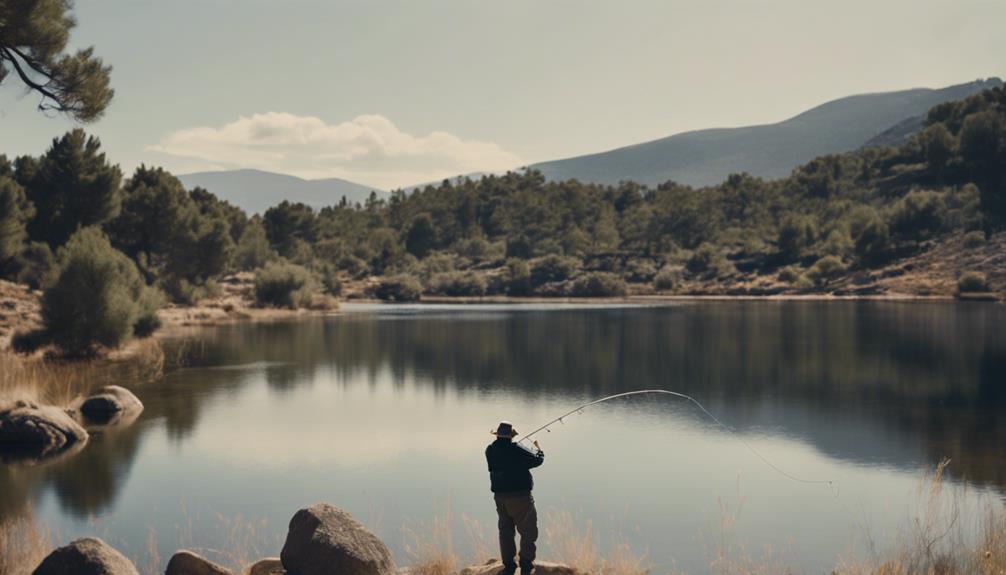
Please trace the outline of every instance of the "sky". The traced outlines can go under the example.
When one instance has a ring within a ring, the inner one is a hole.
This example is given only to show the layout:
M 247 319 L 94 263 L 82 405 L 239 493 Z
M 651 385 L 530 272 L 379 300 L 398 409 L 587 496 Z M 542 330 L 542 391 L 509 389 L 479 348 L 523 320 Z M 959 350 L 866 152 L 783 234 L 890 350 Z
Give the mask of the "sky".
M 112 67 L 116 97 L 103 119 L 84 127 L 100 138 L 108 156 L 128 174 L 141 163 L 163 166 L 175 173 L 253 167 L 310 178 L 338 177 L 384 189 L 431 181 L 464 173 L 497 171 L 646 141 L 689 130 L 777 122 L 831 99 L 859 93 L 942 86 L 1006 74 L 1005 1 L 999 0 L 234 0 L 77 0 L 73 47 L 90 46 Z M 37 99 L 10 78 L 0 88 L 0 154 L 39 154 L 74 123 L 36 112 Z

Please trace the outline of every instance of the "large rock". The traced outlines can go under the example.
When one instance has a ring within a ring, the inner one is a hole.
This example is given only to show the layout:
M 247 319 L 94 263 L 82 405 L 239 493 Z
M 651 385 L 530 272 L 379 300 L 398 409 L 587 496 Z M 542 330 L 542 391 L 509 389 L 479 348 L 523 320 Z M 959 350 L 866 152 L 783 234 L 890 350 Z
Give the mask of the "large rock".
M 143 405 L 133 393 L 121 386 L 111 385 L 102 388 L 85 399 L 80 407 L 80 412 L 89 417 L 106 417 L 119 412 L 138 412 L 143 410 Z
M 273 558 L 266 558 L 258 561 L 245 568 L 243 575 L 285 575 L 286 571 L 283 566 L 280 558 L 275 557 Z
M 281 553 L 282 566 L 292 575 L 395 575 L 395 566 L 390 552 L 383 542 L 348 513 L 327 503 L 317 503 L 296 513 L 290 521 L 288 534 Z
M 82 426 L 63 410 L 52 406 L 43 406 L 27 401 L 18 401 L 13 406 L 0 412 L 0 451 L 31 457 L 39 458 L 57 454 L 77 444 L 86 442 L 88 434 Z
M 32 575 L 139 575 L 134 565 L 123 555 L 99 539 L 95 538 L 82 538 L 75 541 L 50 553 L 32 573 Z
M 170 559 L 164 575 L 233 575 L 233 572 L 202 557 L 196 554 L 186 550 L 182 550 L 175 553 Z
M 539 561 L 535 561 L 533 575 L 586 575 L 586 573 L 570 566 L 558 563 Z M 482 565 L 469 567 L 462 570 L 460 575 L 498 575 L 503 569 L 503 565 L 499 559 L 493 559 Z

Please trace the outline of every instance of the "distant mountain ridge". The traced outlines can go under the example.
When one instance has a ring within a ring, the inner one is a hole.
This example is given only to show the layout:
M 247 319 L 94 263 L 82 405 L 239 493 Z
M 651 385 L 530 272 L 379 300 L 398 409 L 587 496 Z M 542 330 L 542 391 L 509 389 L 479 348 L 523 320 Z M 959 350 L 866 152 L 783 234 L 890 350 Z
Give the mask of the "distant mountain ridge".
M 338 204 L 344 196 L 349 203 L 364 203 L 373 190 L 381 198 L 388 193 L 370 186 L 336 178 L 308 180 L 288 175 L 252 169 L 232 170 L 194 173 L 177 176 L 187 188 L 199 186 L 205 188 L 220 198 L 240 207 L 249 213 L 261 213 L 285 200 L 303 203 L 317 209 Z
M 921 120 L 930 108 L 942 102 L 964 98 L 975 93 L 1002 85 L 1000 78 L 991 78 L 937 89 L 917 89 L 850 96 L 828 102 L 779 123 L 735 128 L 710 129 L 683 133 L 656 140 L 598 153 L 530 165 L 551 180 L 577 179 L 583 182 L 615 184 L 625 179 L 652 186 L 669 180 L 695 186 L 712 185 L 723 181 L 729 174 L 743 172 L 766 178 L 786 177 L 792 169 L 822 155 L 844 152 L 856 149 L 877 138 L 875 144 L 894 143 L 907 137 L 921 126 Z

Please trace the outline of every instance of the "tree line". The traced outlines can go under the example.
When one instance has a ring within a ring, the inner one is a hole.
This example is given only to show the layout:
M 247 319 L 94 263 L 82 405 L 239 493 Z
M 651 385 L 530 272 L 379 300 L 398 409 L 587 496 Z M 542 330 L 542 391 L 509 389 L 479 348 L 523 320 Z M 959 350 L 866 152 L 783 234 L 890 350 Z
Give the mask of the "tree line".
M 151 311 L 163 299 L 188 304 L 216 291 L 219 277 L 239 270 L 259 271 L 256 291 L 262 304 L 305 306 L 314 292 L 338 294 L 344 280 L 380 276 L 373 294 L 386 299 L 416 299 L 421 293 L 455 295 L 619 295 L 632 283 L 649 283 L 659 290 L 674 290 L 684 279 L 729 283 L 743 274 L 773 274 L 798 289 L 809 289 L 851 269 L 866 269 L 914 252 L 931 239 L 958 232 L 979 243 L 1006 220 L 1006 88 L 997 88 L 931 109 L 924 129 L 900 147 L 867 148 L 818 158 L 794 170 L 788 178 L 769 181 L 743 174 L 732 175 L 717 186 L 691 187 L 668 181 L 653 188 L 626 181 L 614 186 L 549 180 L 532 170 L 454 180 L 356 204 L 343 201 L 320 210 L 284 201 L 260 215 L 250 215 L 201 188 L 188 189 L 162 168 L 140 166 L 128 178 L 102 153 L 100 141 L 78 128 L 55 140 L 41 156 L 0 157 L 0 276 L 47 290 L 47 310 L 94 282 L 81 270 L 75 280 L 61 280 L 84 253 L 101 254 L 105 272 L 123 275 L 116 288 L 127 292 L 139 308 L 120 313 L 119 332 L 151 330 Z

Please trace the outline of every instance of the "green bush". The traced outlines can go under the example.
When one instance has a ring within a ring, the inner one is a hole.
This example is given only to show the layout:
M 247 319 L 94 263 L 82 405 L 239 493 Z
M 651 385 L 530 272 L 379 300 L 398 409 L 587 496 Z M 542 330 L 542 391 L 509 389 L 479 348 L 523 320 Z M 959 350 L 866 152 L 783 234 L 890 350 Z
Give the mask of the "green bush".
M 659 291 L 668 291 L 674 289 L 679 282 L 678 272 L 671 267 L 665 266 L 656 275 L 653 280 L 654 288 Z
M 606 272 L 589 272 L 580 275 L 567 286 L 567 294 L 576 297 L 606 297 L 623 296 L 628 292 L 625 281 L 617 275 Z
M 829 255 L 821 258 L 808 270 L 808 277 L 820 283 L 824 283 L 840 275 L 846 271 L 847 267 L 839 257 Z
M 42 312 L 45 328 L 51 339 L 65 354 L 76 356 L 92 354 L 98 346 L 115 347 L 123 343 L 136 332 L 147 333 L 157 327 L 153 318 L 159 303 L 158 296 L 146 285 L 132 261 L 111 246 L 106 236 L 99 229 L 91 227 L 78 230 L 59 251 L 59 266 L 53 283 L 43 293 Z
M 254 287 L 257 304 L 264 306 L 271 306 L 293 308 L 308 307 L 313 296 L 317 291 L 317 286 L 315 280 L 310 271 L 299 265 L 283 261 L 270 263 L 256 272 Z
M 19 258 L 19 270 L 17 276 L 17 282 L 26 284 L 33 289 L 41 289 L 51 281 L 56 268 L 56 260 L 48 244 L 40 242 L 33 242 L 27 246 Z
M 427 280 L 436 274 L 449 272 L 453 272 L 457 266 L 457 256 L 453 254 L 444 252 L 437 252 L 431 254 L 422 260 L 419 265 L 421 275 L 423 279 Z
M 506 261 L 506 291 L 508 295 L 520 296 L 530 294 L 533 288 L 531 280 L 531 276 L 530 267 L 525 259 L 511 258 Z
M 536 259 L 531 262 L 531 279 L 532 285 L 536 287 L 549 282 L 559 282 L 564 281 L 572 277 L 582 267 L 582 263 L 578 258 L 567 256 L 563 256 L 552 254 Z
M 975 271 L 965 271 L 960 276 L 958 280 L 958 290 L 961 293 L 976 292 L 983 292 L 988 291 L 988 286 L 985 274 Z
M 392 276 L 384 277 L 375 289 L 375 296 L 382 300 L 400 302 L 416 301 L 420 299 L 422 291 L 422 285 L 417 277 L 406 274 L 400 274 Z
M 968 249 L 972 249 L 984 246 L 986 243 L 986 237 L 983 231 L 972 231 L 964 235 L 963 240 L 963 246 Z
M 652 281 L 657 274 L 657 268 L 654 262 L 648 259 L 634 258 L 628 261 L 624 271 L 624 277 L 631 282 L 643 283 Z
M 804 276 L 799 267 L 795 266 L 789 266 L 782 269 L 778 274 L 778 280 L 784 282 L 791 284 L 795 283 Z
M 696 249 L 686 263 L 686 269 L 693 274 L 710 276 L 720 278 L 726 277 L 736 271 L 732 263 L 727 260 L 721 248 L 710 243 L 703 243 Z
M 484 296 L 487 289 L 487 279 L 481 274 L 470 271 L 462 272 L 449 272 L 437 273 L 430 278 L 427 287 L 428 293 L 439 295 L 454 296 Z
M 343 286 L 337 266 L 327 263 L 323 263 L 318 268 L 318 274 L 320 275 L 322 286 L 326 294 L 337 297 L 342 294 Z

